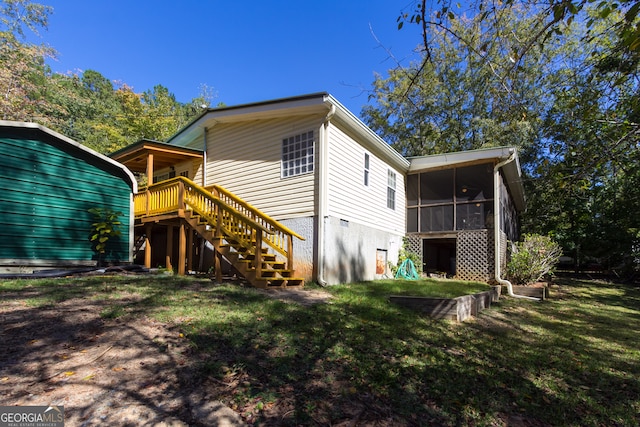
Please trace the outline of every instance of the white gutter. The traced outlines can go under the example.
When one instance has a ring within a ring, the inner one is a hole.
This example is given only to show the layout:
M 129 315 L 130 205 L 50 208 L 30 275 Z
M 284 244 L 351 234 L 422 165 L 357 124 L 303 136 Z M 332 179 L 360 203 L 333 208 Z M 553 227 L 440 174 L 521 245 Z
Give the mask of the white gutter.
M 324 276 L 325 252 L 325 220 L 327 215 L 328 193 L 327 185 L 328 169 L 328 152 L 329 136 L 327 128 L 331 119 L 336 112 L 336 107 L 332 103 L 330 109 L 319 129 L 319 173 L 318 196 L 318 231 L 317 268 L 316 281 L 321 286 L 328 286 Z
M 493 171 L 494 189 L 494 253 L 495 275 L 495 279 L 500 285 L 504 285 L 507 287 L 508 295 L 512 297 L 541 301 L 539 298 L 522 295 L 517 295 L 513 293 L 513 285 L 508 280 L 501 278 L 500 253 L 500 191 L 499 170 L 500 168 L 516 159 L 516 153 L 514 149 L 511 149 L 511 154 L 507 159 L 500 162 L 495 166 Z

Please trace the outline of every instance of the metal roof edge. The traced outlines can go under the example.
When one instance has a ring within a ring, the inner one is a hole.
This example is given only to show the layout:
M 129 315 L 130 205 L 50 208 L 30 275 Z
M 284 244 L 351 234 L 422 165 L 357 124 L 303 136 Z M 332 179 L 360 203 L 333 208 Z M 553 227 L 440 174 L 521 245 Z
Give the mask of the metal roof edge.
M 392 147 L 370 128 L 349 110 L 339 102 L 336 98 L 329 94 L 325 94 L 325 103 L 336 106 L 336 112 L 343 122 L 356 132 L 365 138 L 375 147 L 401 170 L 405 173 L 409 171 L 410 161 Z
M 36 130 L 49 135 L 97 158 L 123 171 L 130 181 L 132 192 L 137 193 L 137 181 L 131 171 L 122 164 L 90 148 L 85 146 L 78 142 L 44 126 L 33 122 L 25 122 L 0 120 L 0 127 L 9 127 L 21 129 L 29 129 Z
M 177 151 L 179 150 L 201 154 L 204 152 L 202 149 L 197 149 L 186 147 L 179 146 L 160 141 L 153 140 L 147 139 L 143 139 L 129 145 L 107 155 L 112 158 L 136 149 L 141 146 L 148 145 L 158 147 L 165 147 L 170 148 Z
M 244 110 L 260 109 L 272 105 L 298 102 L 316 99 L 321 103 L 328 94 L 325 92 L 318 92 L 309 94 L 297 96 L 280 98 L 255 102 L 249 103 L 238 104 L 230 106 L 218 107 L 209 108 L 193 119 L 186 125 L 173 135 L 167 139 L 167 143 L 171 144 L 175 140 L 179 138 L 183 134 L 199 127 L 198 123 L 204 119 L 207 121 L 207 117 L 211 118 L 217 115 L 232 115 L 235 110 Z

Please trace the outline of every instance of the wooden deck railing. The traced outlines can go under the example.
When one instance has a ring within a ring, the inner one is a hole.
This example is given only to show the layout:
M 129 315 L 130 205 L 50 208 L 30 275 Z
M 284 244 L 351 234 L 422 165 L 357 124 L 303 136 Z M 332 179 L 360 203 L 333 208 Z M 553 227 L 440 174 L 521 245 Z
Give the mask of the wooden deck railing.
M 174 213 L 179 214 L 190 210 L 205 219 L 212 228 L 243 243 L 247 247 L 261 248 L 263 242 L 285 257 L 287 261 L 288 268 L 292 269 L 293 263 L 293 237 L 304 240 L 304 238 L 250 205 L 232 193 L 219 186 L 201 187 L 185 177 L 177 177 L 148 187 L 134 196 L 134 210 L 136 218 L 155 216 Z M 257 257 L 260 251 L 256 250 Z
M 263 236 L 264 240 L 267 244 L 286 257 L 293 252 L 292 246 L 293 242 L 292 236 L 302 240 L 306 240 L 302 236 L 278 222 L 229 191 L 218 185 L 212 185 L 204 188 L 232 207 L 246 216 L 259 223 L 272 232 Z

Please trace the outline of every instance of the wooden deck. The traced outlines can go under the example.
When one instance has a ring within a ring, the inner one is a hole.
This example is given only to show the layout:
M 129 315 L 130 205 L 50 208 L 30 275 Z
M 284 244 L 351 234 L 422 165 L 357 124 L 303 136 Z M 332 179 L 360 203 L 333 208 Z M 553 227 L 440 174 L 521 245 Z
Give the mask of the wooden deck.
M 178 249 L 177 274 L 184 274 L 190 262 L 188 255 L 193 233 L 187 233 L 188 228 L 213 245 L 215 254 L 215 268 L 217 279 L 221 281 L 222 259 L 226 259 L 234 269 L 254 286 L 262 288 L 304 286 L 304 279 L 295 276 L 293 249 L 293 238 L 304 239 L 299 235 L 221 187 L 215 186 L 203 188 L 183 176 L 149 186 L 134 196 L 134 212 L 136 225 L 145 228 L 145 265 L 151 268 L 151 255 L 155 245 L 151 240 L 153 226 L 160 225 L 168 227 L 166 247 L 173 247 L 173 228 L 178 227 Z

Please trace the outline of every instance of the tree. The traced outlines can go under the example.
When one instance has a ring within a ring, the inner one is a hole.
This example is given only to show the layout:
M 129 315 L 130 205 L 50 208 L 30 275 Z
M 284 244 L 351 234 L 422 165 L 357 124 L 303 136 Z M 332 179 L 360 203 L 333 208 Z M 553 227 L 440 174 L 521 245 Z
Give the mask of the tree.
M 532 56 L 518 67 L 517 74 L 508 73 L 512 64 L 504 54 L 503 45 L 513 39 L 517 39 L 535 17 L 526 20 L 518 19 L 518 10 L 504 10 L 502 20 L 510 24 L 500 34 L 488 33 L 478 19 L 459 20 L 453 23 L 458 37 L 453 37 L 449 31 L 437 31 L 433 36 L 431 60 L 424 59 L 406 68 L 400 67 L 390 71 L 388 78 L 376 77 L 370 99 L 374 104 L 363 109 L 363 116 L 369 126 L 389 141 L 405 155 L 420 155 L 474 149 L 493 146 L 512 145 L 528 148 L 535 139 L 545 94 L 537 84 L 540 68 L 551 66 L 550 56 Z
M 529 52 L 536 45 L 543 46 L 553 35 L 571 31 L 571 26 L 575 21 L 585 25 L 587 31 L 581 40 L 586 41 L 600 33 L 598 27 L 605 20 L 617 35 L 619 42 L 616 47 L 610 49 L 610 53 L 616 55 L 622 54 L 626 56 L 631 55 L 637 58 L 640 53 L 640 28 L 638 20 L 640 9 L 640 0 L 605 0 L 598 2 L 591 0 L 506 0 L 499 2 L 484 0 L 476 0 L 464 5 L 469 9 L 463 9 L 460 3 L 454 4 L 449 0 L 437 0 L 431 3 L 424 0 L 414 0 L 408 8 L 409 12 L 402 11 L 397 20 L 399 30 L 407 23 L 421 25 L 426 60 L 431 60 L 432 45 L 432 28 L 439 28 L 457 36 L 454 26 L 455 22 L 469 14 L 473 15 L 486 26 L 498 29 L 508 23 L 502 19 L 504 10 L 515 8 L 528 16 L 537 16 L 538 20 L 530 27 L 530 31 L 515 44 L 510 45 L 510 52 L 515 64 Z M 617 16 L 611 23 L 611 15 Z
M 634 5 L 626 3 L 623 11 L 605 10 L 606 3 L 599 3 L 594 10 L 587 10 L 587 2 L 574 11 L 569 9 L 569 3 L 562 3 L 562 13 L 553 14 L 555 2 L 544 8 L 542 3 L 509 2 L 505 3 L 473 3 L 475 14 L 453 13 L 450 3 L 436 3 L 441 7 L 432 14 L 401 15 L 399 27 L 407 20 L 422 24 L 424 49 L 421 60 L 407 67 L 397 67 L 385 78 L 378 76 L 374 82 L 371 98 L 374 104 L 362 110 L 366 122 L 404 154 L 415 155 L 464 150 L 495 145 L 519 146 L 530 209 L 523 218 L 523 230 L 530 233 L 549 234 L 579 261 L 596 259 L 610 266 L 625 264 L 638 266 L 640 242 L 638 212 L 640 105 L 637 55 L 622 28 L 636 22 Z M 418 12 L 424 13 L 426 2 L 419 2 Z
M 25 28 L 38 35 L 40 29 L 46 29 L 48 26 L 48 18 L 54 8 L 26 0 L 2 0 L 0 3 L 0 33 L 4 37 L 11 36 L 10 38 L 17 40 L 25 37 Z
M 43 101 L 42 96 L 43 81 L 46 68 L 44 64 L 44 58 L 49 55 L 53 55 L 53 50 L 44 46 L 28 44 L 21 41 L 25 36 L 25 28 L 37 34 L 39 29 L 46 28 L 51 8 L 24 0 L 3 0 L 0 4 L 0 114 L 3 119 L 25 120 L 34 117 L 38 112 Z
M 55 55 L 54 50 L 42 45 L 29 44 L 23 41 L 28 30 L 36 34 L 42 29 L 46 29 L 52 8 L 25 0 L 0 0 L 0 118 L 5 120 L 36 121 L 62 133 L 101 153 L 109 153 L 144 138 L 162 140 L 169 137 L 209 106 L 213 98 L 211 88 L 203 87 L 200 95 L 189 103 L 181 104 L 166 87 L 159 85 L 142 93 L 135 93 L 131 87 L 123 83 L 116 84 L 95 70 L 66 74 L 52 73 L 46 62 L 46 58 Z

